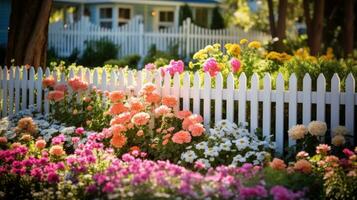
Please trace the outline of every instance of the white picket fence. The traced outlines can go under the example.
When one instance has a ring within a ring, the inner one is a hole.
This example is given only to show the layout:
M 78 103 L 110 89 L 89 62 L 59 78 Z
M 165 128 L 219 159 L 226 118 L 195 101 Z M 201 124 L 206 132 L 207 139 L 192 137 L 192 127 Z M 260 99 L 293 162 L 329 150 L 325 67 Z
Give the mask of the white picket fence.
M 303 91 L 297 91 L 297 78 L 293 73 L 288 81 L 288 90 L 285 89 L 286 81 L 280 73 L 276 79 L 276 88 L 272 89 L 272 79 L 268 73 L 260 81 L 258 75 L 254 74 L 251 79 L 251 87 L 247 89 L 247 76 L 243 73 L 237 81 L 232 74 L 228 75 L 226 82 L 227 88 L 223 87 L 224 80 L 220 72 L 215 79 L 215 88 L 211 87 L 211 76 L 205 74 L 202 86 L 198 71 L 192 81 L 188 72 L 181 76 L 177 74 L 172 78 L 168 73 L 163 78 L 159 72 L 154 74 L 146 71 L 130 71 L 126 72 L 113 70 L 108 74 L 104 71 L 100 74 L 98 70 L 80 69 L 76 74 L 72 69 L 67 77 L 57 71 L 52 72 L 47 68 L 44 75 L 41 67 L 36 74 L 34 68 L 27 70 L 17 67 L 8 68 L 0 68 L 0 90 L 2 111 L 1 116 L 10 116 L 19 111 L 27 108 L 31 105 L 35 105 L 38 112 L 50 113 L 49 101 L 45 98 L 47 92 L 42 87 L 42 79 L 52 75 L 58 82 L 63 82 L 69 78 L 77 76 L 82 78 L 92 85 L 102 90 L 112 91 L 117 90 L 127 90 L 129 86 L 134 86 L 137 93 L 145 82 L 152 82 L 156 84 L 161 95 L 173 95 L 182 101 L 182 105 L 178 105 L 175 109 L 184 108 L 200 114 L 204 117 L 204 123 L 207 127 L 214 122 L 217 122 L 224 118 L 236 122 L 249 122 L 251 132 L 255 132 L 256 128 L 262 128 L 263 136 L 275 135 L 278 152 L 282 152 L 284 147 L 294 144 L 294 141 L 288 140 L 288 144 L 284 143 L 287 133 L 284 127 L 284 117 L 288 118 L 287 128 L 297 124 L 298 104 L 302 104 L 302 123 L 306 125 L 313 119 L 324 121 L 330 118 L 329 129 L 339 126 L 341 121 L 340 110 L 342 104 L 345 108 L 344 124 L 352 134 L 356 136 L 355 118 L 357 101 L 357 94 L 355 90 L 355 80 L 352 74 L 347 75 L 344 92 L 340 90 L 341 81 L 336 73 L 331 80 L 331 91 L 326 91 L 326 79 L 321 73 L 317 80 L 317 90 L 312 92 L 312 80 L 308 74 L 303 78 Z M 331 115 L 326 117 L 326 105 L 330 105 Z M 312 105 L 316 105 L 316 116 L 312 115 Z M 288 116 L 284 112 L 284 105 L 288 105 Z M 239 83 L 239 87 L 235 89 L 235 81 Z M 275 116 L 275 124 L 272 124 L 272 116 Z M 275 126 L 275 132 L 272 134 L 272 126 Z M 226 116 L 223 116 L 224 108 L 226 108 Z M 275 109 L 272 109 L 272 104 L 275 104 Z M 239 107 L 236 113 L 234 107 Z M 261 118 L 263 123 L 258 123 Z M 213 120 L 210 115 L 214 114 Z M 260 88 L 262 82 L 264 87 Z M 250 114 L 249 121 L 247 114 Z M 248 103 L 250 110 L 247 109 Z
M 195 52 L 210 44 L 218 43 L 222 44 L 227 43 L 239 42 L 240 39 L 245 38 L 249 40 L 258 40 L 263 42 L 272 38 L 265 33 L 253 31 L 246 32 L 239 28 L 234 27 L 223 29 L 214 30 L 199 27 L 192 23 L 189 18 L 180 27 L 176 27 L 150 32 L 144 31 L 144 24 L 141 16 L 136 16 L 127 24 L 123 26 L 111 29 L 107 29 L 91 23 L 88 18 L 84 18 L 76 23 L 63 26 L 63 21 L 60 21 L 49 25 L 48 47 L 53 48 L 59 56 L 69 56 L 76 47 L 81 53 L 85 48 L 85 41 L 94 40 L 105 38 L 120 46 L 121 50 L 119 56 L 123 56 L 133 54 L 138 54 L 144 57 L 153 43 L 159 50 L 166 51 L 173 45 L 179 45 L 179 55 L 189 57 L 191 53 Z

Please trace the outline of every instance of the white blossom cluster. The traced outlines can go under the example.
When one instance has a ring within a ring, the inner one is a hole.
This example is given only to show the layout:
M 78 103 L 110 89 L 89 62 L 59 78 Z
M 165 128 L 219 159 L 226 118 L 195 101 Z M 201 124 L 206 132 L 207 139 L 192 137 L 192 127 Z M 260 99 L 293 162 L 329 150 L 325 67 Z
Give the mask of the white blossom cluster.
M 218 123 L 208 132 L 206 140 L 194 145 L 189 146 L 186 151 L 181 154 L 181 163 L 191 164 L 197 162 L 201 162 L 207 168 L 213 167 L 221 165 L 240 166 L 245 163 L 251 163 L 255 165 L 262 164 L 267 156 L 269 155 L 269 151 L 273 150 L 275 145 L 273 142 L 268 142 L 269 137 L 264 140 L 260 140 L 254 133 L 250 133 L 245 127 L 241 125 L 239 126 L 226 120 L 223 120 Z

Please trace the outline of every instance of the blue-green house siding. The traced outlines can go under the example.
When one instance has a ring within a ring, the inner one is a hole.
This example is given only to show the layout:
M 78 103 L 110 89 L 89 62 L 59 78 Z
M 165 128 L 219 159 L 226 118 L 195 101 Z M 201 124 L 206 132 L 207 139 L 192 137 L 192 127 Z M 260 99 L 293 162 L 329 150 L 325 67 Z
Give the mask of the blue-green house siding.
M 9 22 L 10 15 L 11 9 L 11 0 L 0 0 L 0 45 L 3 45 L 7 43 L 7 39 Z

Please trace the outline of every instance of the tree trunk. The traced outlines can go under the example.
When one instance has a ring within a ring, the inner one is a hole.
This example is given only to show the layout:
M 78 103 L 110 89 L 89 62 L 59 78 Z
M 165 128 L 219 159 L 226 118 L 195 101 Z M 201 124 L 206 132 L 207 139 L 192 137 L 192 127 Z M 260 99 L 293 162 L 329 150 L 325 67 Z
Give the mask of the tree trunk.
M 276 30 L 275 20 L 274 11 L 273 2 L 272 0 L 268 0 L 268 4 L 269 16 L 269 20 L 270 30 L 272 38 L 273 38 L 277 37 Z
M 308 0 L 303 0 L 303 8 L 305 20 L 307 32 L 308 38 L 308 46 L 311 47 L 312 35 L 311 19 L 310 10 L 310 1 Z
M 325 0 L 315 0 L 314 9 L 314 14 L 312 32 L 312 38 L 310 50 L 310 54 L 314 56 L 318 55 L 319 51 L 320 52 L 322 40 L 323 23 L 324 15 Z
M 354 0 L 344 0 L 344 15 L 345 13 L 344 22 L 344 32 L 343 30 L 344 36 L 344 53 L 345 57 L 353 56 L 354 35 L 354 2 L 355 4 Z
M 12 0 L 9 32 L 8 35 L 8 43 L 6 57 L 6 64 L 9 66 L 13 64 L 18 65 L 30 65 L 36 67 L 42 66 L 45 67 L 46 63 L 47 41 L 49 18 L 53 0 Z
M 278 16 L 278 22 L 276 31 L 277 35 L 280 41 L 281 40 L 286 38 L 286 23 L 287 9 L 288 1 L 286 0 L 279 0 L 279 4 L 278 11 L 279 15 Z

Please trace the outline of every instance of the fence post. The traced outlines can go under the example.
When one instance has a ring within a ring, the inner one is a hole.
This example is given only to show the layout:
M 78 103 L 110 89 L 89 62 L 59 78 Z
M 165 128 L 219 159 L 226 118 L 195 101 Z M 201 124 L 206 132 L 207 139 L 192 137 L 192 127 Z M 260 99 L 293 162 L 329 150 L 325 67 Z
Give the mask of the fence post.
M 187 18 L 183 24 L 185 29 L 186 29 L 186 58 L 189 58 L 190 54 L 190 35 L 191 19 L 189 18 Z
M 140 22 L 139 27 L 139 52 L 140 56 L 144 56 L 145 55 L 144 48 L 144 26 L 142 22 Z

